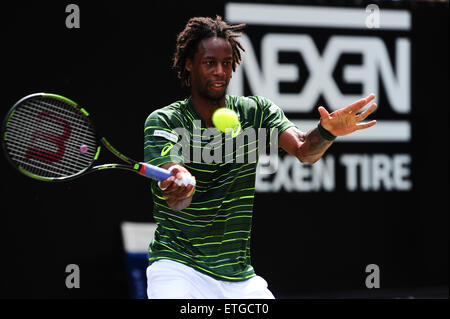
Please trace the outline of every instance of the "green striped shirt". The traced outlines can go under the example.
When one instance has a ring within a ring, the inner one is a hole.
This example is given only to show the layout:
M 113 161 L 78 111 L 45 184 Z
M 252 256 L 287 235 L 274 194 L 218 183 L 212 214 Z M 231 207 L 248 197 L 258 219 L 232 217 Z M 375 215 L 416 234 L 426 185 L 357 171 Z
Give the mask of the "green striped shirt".
M 159 166 L 169 162 L 177 162 L 183 164 L 196 179 L 196 189 L 190 206 L 180 211 L 172 211 L 164 199 L 156 182 L 152 181 L 151 186 L 154 205 L 153 214 L 157 227 L 154 238 L 149 247 L 149 264 L 160 259 L 170 259 L 183 263 L 219 280 L 234 281 L 245 280 L 255 275 L 250 258 L 250 234 L 252 221 L 258 146 L 257 140 L 247 138 L 238 142 L 239 136 L 233 138 L 214 129 L 210 135 L 205 123 L 198 114 L 192 104 L 191 97 L 157 110 L 150 114 L 145 123 L 144 159 L 146 163 Z M 253 96 L 243 97 L 226 95 L 227 107 L 233 109 L 238 115 L 243 134 L 251 129 L 278 129 L 278 135 L 293 125 L 285 116 L 281 109 L 266 98 Z M 205 156 L 214 154 L 214 160 Z M 217 143 L 217 138 L 222 138 L 221 143 Z M 228 156 L 232 153 L 232 161 Z

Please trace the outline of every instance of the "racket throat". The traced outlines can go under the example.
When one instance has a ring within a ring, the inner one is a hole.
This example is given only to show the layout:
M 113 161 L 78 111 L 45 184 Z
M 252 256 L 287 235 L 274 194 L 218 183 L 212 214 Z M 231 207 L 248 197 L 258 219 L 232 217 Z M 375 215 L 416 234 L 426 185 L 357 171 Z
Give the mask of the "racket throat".
M 114 147 L 103 137 L 100 140 L 106 148 L 116 156 L 124 161 L 129 164 L 132 164 L 132 160 L 131 160 L 127 157 L 121 153 Z

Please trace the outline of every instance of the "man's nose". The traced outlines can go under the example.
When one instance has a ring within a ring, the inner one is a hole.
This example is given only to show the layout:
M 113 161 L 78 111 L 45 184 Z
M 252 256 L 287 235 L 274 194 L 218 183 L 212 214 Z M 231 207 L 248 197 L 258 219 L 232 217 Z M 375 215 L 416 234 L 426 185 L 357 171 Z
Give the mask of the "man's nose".
M 218 76 L 220 76 L 224 77 L 225 75 L 225 69 L 222 64 L 217 64 L 217 66 L 216 66 L 214 74 Z

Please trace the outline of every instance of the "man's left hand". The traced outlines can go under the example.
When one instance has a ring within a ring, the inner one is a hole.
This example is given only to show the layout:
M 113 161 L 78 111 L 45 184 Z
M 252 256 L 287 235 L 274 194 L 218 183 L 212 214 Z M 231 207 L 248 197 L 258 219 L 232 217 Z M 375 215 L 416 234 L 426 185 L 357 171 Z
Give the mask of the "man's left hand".
M 357 123 L 364 120 L 378 107 L 375 103 L 364 111 L 359 113 L 358 112 L 371 101 L 376 97 L 373 93 L 368 96 L 351 104 L 346 107 L 339 109 L 331 113 L 331 114 L 322 106 L 318 108 L 320 115 L 320 120 L 322 127 L 335 136 L 343 136 L 351 133 L 357 130 L 368 128 L 376 124 L 376 119 L 366 123 Z

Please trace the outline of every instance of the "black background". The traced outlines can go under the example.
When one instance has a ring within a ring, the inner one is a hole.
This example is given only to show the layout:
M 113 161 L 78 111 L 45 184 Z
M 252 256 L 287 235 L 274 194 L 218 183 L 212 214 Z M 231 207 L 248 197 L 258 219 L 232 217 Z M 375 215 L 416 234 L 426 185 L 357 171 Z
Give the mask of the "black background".
M 413 155 L 412 170 L 413 190 L 408 192 L 347 192 L 341 187 L 333 193 L 256 193 L 252 242 L 252 263 L 258 273 L 266 279 L 275 296 L 283 298 L 358 296 L 368 297 L 387 296 L 393 297 L 422 296 L 424 289 L 434 294 L 444 288 L 448 298 L 448 85 L 448 6 L 423 3 L 414 5 L 400 4 L 396 7 L 410 9 L 413 17 L 412 46 L 412 111 L 410 118 L 413 130 L 411 143 L 405 145 L 357 144 L 335 144 L 328 154 L 359 153 L 409 153 Z M 223 14 L 224 1 L 176 2 L 47 1 L 34 2 L 18 1 L 1 7 L 1 61 L 2 93 L 0 97 L 0 116 L 4 117 L 12 105 L 23 96 L 37 92 L 50 92 L 69 97 L 87 109 L 104 135 L 122 152 L 135 159 L 142 159 L 143 125 L 149 112 L 186 96 L 189 92 L 182 88 L 171 65 L 177 35 L 191 16 Z M 129 173 L 113 171 L 90 175 L 67 183 L 42 183 L 21 175 L 1 157 L 0 290 L 0 298 L 129 298 L 120 226 L 121 221 L 151 222 L 153 208 L 147 180 Z M 365 266 L 373 263 L 381 267 L 381 289 L 371 291 L 365 288 Z M 68 290 L 65 285 L 65 266 L 72 263 L 80 265 L 82 288 Z M 65 27 L 66 5 L 77 2 L 81 12 L 81 29 L 69 29 Z M 289 241 L 280 246 L 274 240 L 280 234 L 288 234 Z M 107 162 L 116 160 L 104 151 L 101 158 Z

